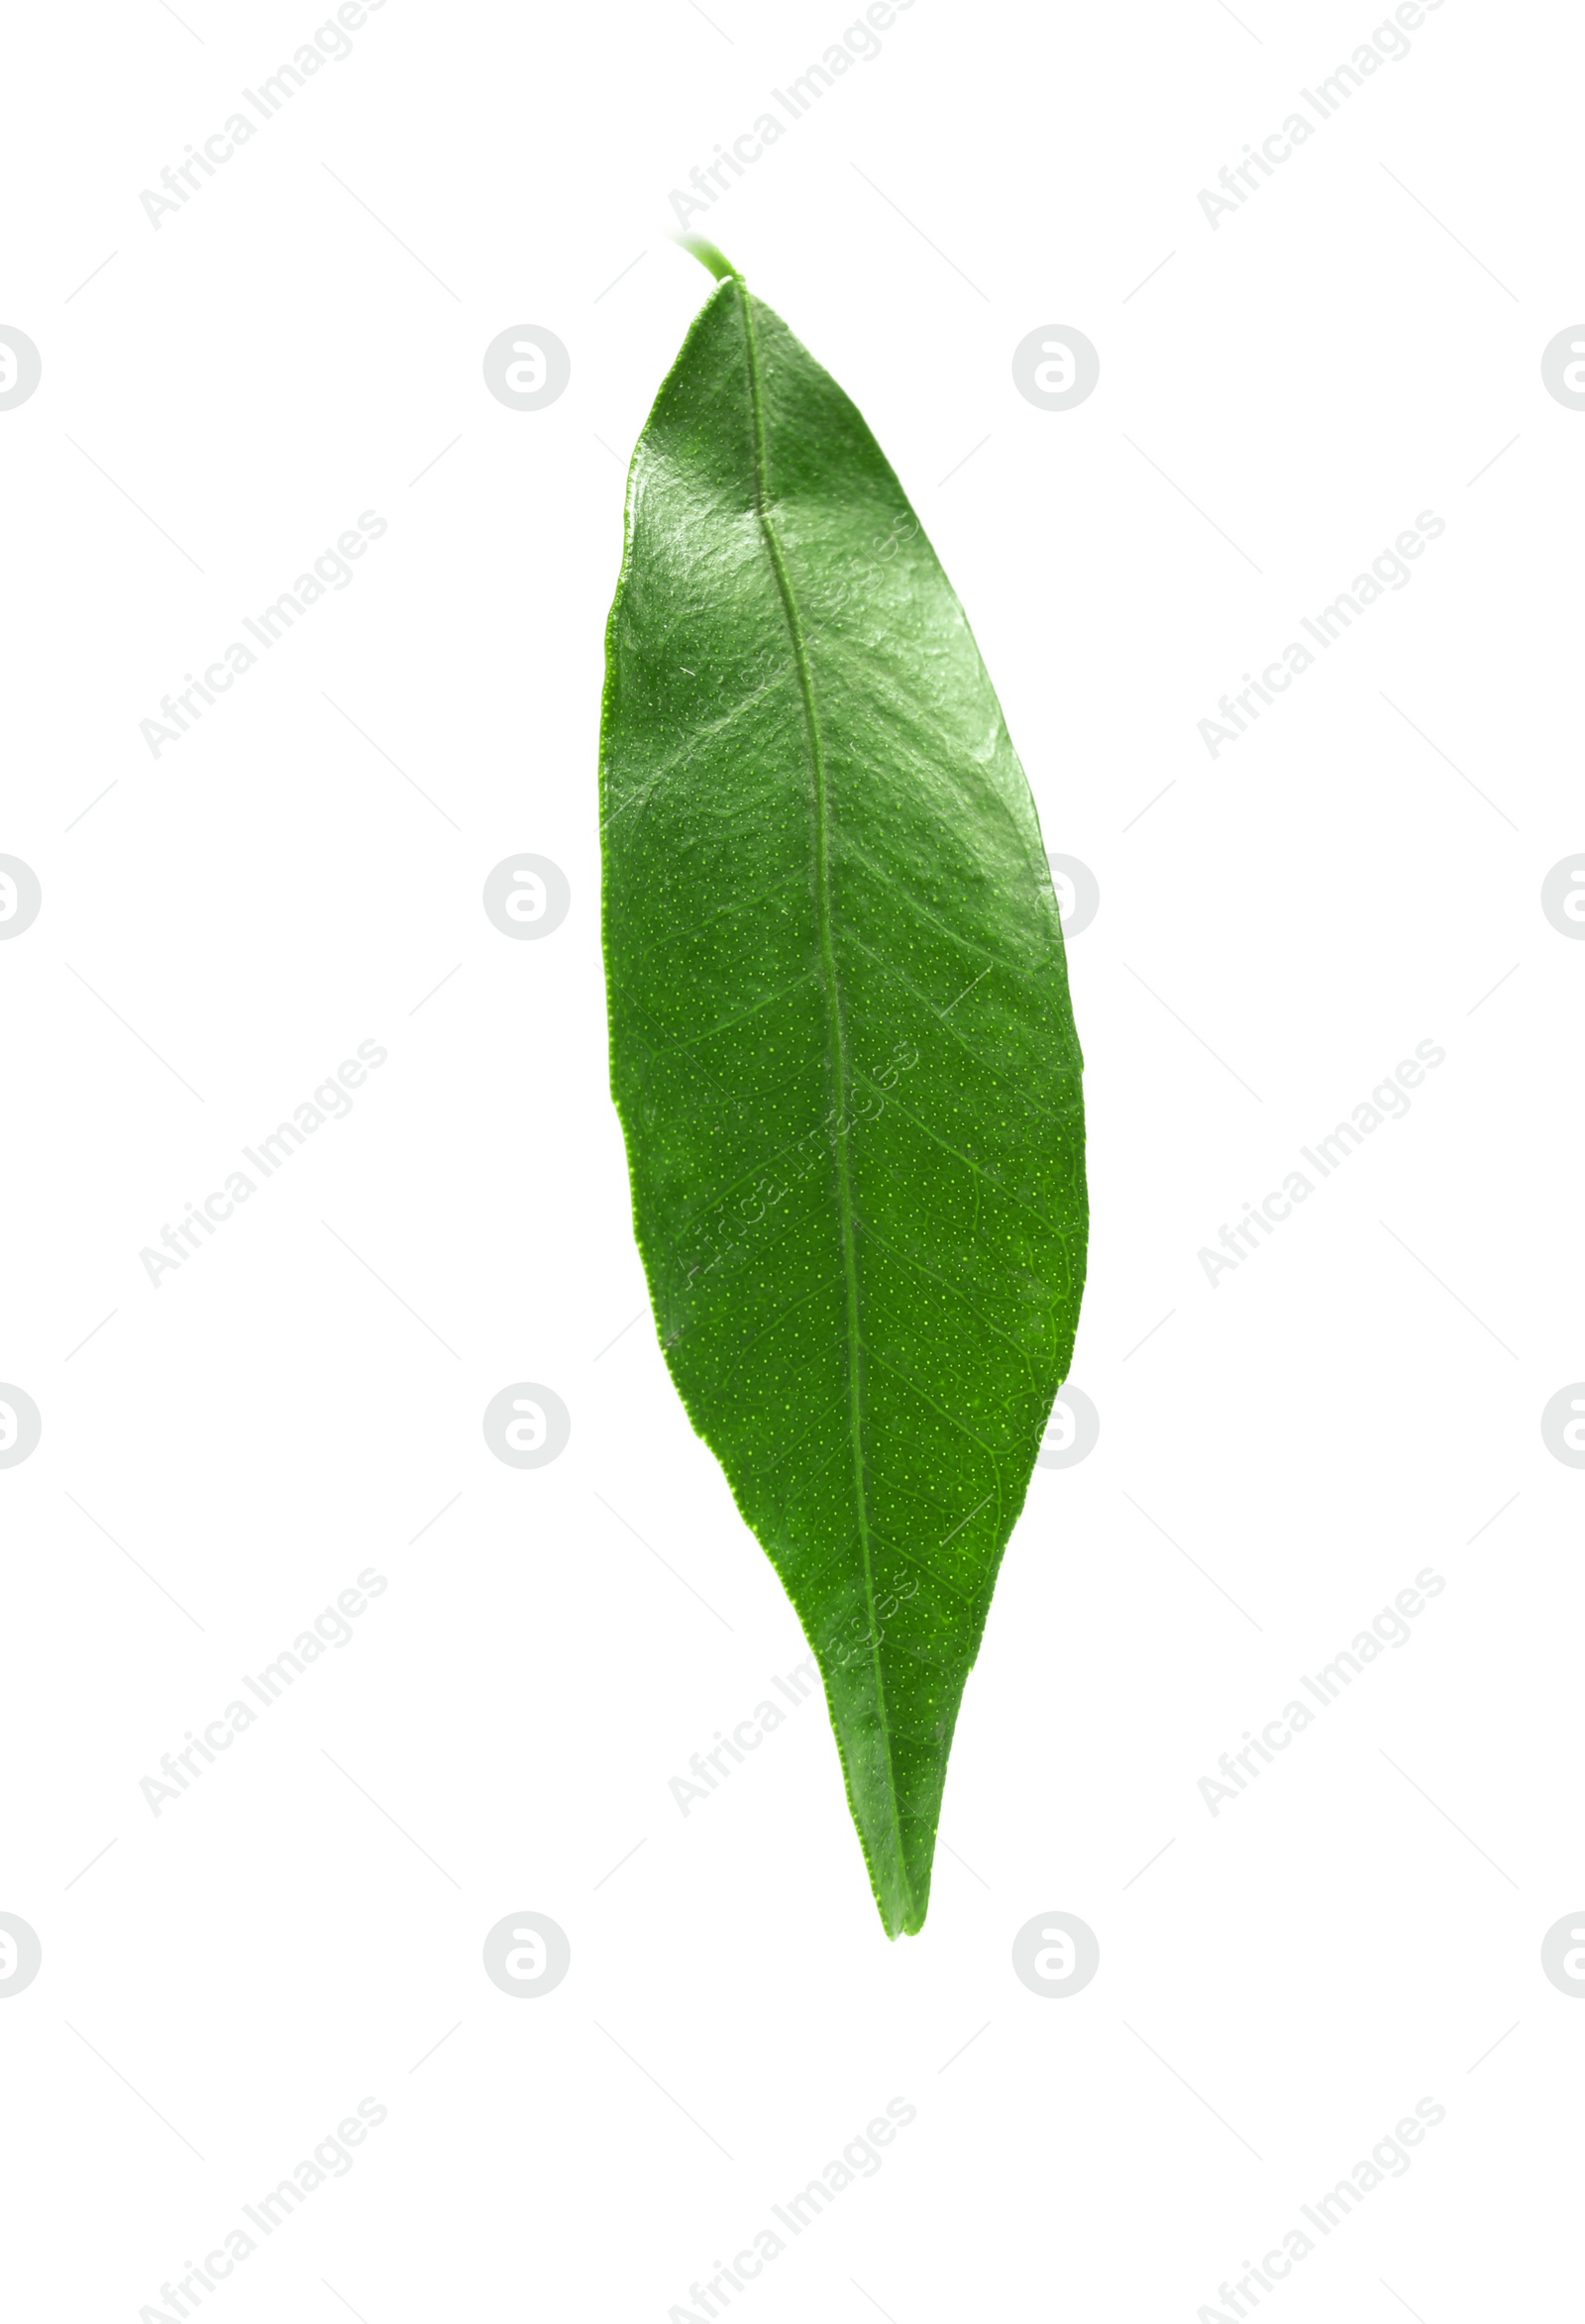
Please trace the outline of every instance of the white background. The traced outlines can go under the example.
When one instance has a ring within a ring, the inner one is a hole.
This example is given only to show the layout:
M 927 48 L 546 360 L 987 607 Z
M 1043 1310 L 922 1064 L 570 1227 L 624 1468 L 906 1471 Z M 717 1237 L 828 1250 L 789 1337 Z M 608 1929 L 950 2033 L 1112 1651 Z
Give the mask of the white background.
M 1585 955 L 1541 916 L 1540 880 L 1581 842 L 1578 692 L 1584 418 L 1544 392 L 1540 350 L 1578 318 L 1578 18 L 1454 0 L 1215 232 L 1196 198 L 1381 22 L 1361 6 L 1160 0 L 1118 11 L 921 1 L 699 221 L 854 396 L 903 479 L 973 621 L 1054 848 L 1094 869 L 1102 907 L 1070 952 L 1091 1120 L 1092 1268 L 1073 1374 L 1102 1414 L 1093 1454 L 1035 1477 L 962 1709 L 926 1931 L 886 1944 L 815 1703 L 685 1821 L 667 1783 L 804 1655 L 793 1615 L 674 1395 L 647 1317 L 605 1066 L 595 781 L 603 626 L 620 554 L 624 463 L 708 278 L 666 241 L 671 192 L 844 32 L 837 8 L 677 0 L 579 12 L 396 0 L 158 230 L 138 198 L 325 21 L 286 1 L 128 0 L 12 20 L 0 174 L 10 229 L 0 315 L 42 349 L 41 388 L 0 420 L 7 685 L 0 846 L 39 874 L 40 918 L 0 955 L 8 1114 L 0 1368 L 43 1412 L 39 1449 L 0 1475 L 5 1823 L 0 1904 L 39 1932 L 42 1973 L 0 2007 L 7 2314 L 132 2320 L 368 2095 L 389 2119 L 204 2305 L 229 2318 L 664 2317 L 897 2095 L 918 2119 L 734 2304 L 760 2318 L 1191 2317 L 1427 2095 L 1447 2119 L 1265 2302 L 1302 2319 L 1553 2315 L 1572 2271 L 1584 2012 L 1540 1974 L 1542 1934 L 1585 1902 L 1579 1799 L 1580 1495 L 1538 1429 L 1545 1400 L 1579 1376 L 1578 1030 Z M 138 727 L 367 509 L 389 528 L 334 592 L 157 762 Z M 366 1039 L 389 1051 L 356 1101 L 157 1290 L 138 1256 Z M 1256 1254 L 1212 1287 L 1196 1255 L 1424 1039 L 1446 1063 Z M 1213 762 L 1196 727 L 1425 509 L 1446 532 L 1320 664 Z M 1428 1564 L 1446 1589 L 1314 1729 L 1215 1818 L 1196 1786 Z M 370 1565 L 389 1587 L 279 1704 L 157 1818 L 139 1784 Z M 550 939 L 508 942 L 479 905 L 490 866 L 526 849 L 566 869 L 573 909 Z M 532 1472 L 490 1457 L 482 1407 L 515 1380 L 549 1383 L 573 1415 L 569 1449 Z M 568 1931 L 573 1969 L 552 1995 L 511 1999 L 482 1974 L 484 1932 L 525 1909 Z M 485 392 L 482 349 L 514 323 L 554 330 L 573 356 L 568 392 L 526 414 Z M 1092 1925 L 1102 1968 L 1083 1995 L 1047 1998 L 1012 1976 L 1014 1932 L 1052 1909 Z M 1101 385 L 1065 414 L 1020 399 L 1010 351 L 1047 322 L 1096 342 Z

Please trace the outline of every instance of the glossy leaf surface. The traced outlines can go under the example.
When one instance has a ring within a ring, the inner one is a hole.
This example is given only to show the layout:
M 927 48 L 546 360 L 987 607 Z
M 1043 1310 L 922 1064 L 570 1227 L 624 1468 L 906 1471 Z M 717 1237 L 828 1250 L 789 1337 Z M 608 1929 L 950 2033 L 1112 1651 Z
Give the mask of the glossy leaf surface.
M 1023 1503 L 1042 1429 L 1072 1354 L 1087 1248 L 1080 1067 L 1056 901 L 1032 798 L 963 611 L 888 463 L 852 402 L 771 311 L 728 273 L 697 317 L 642 434 L 631 470 L 624 562 L 609 624 L 600 776 L 612 1089 L 626 1137 L 635 1225 L 665 1355 L 685 1405 L 791 1596 L 819 1664 L 855 1821 L 887 1933 L 915 1932 L 924 1920 L 948 1750 L 1004 1545 Z

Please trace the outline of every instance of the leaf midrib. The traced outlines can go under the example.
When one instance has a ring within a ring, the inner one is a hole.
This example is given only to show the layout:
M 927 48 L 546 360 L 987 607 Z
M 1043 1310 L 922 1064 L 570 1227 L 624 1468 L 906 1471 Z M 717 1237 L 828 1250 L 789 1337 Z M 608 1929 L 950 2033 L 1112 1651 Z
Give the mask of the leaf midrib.
M 753 464 L 756 512 L 786 614 L 803 708 L 809 753 L 813 861 L 817 929 L 831 1072 L 839 1120 L 851 1080 L 843 1006 L 831 930 L 829 837 L 824 754 L 801 619 L 770 509 L 766 437 L 759 361 L 750 297 L 741 275 L 734 279 L 743 321 L 753 438 Z M 872 1664 L 893 1809 L 892 1834 L 898 1875 L 911 1907 L 912 1889 L 902 1851 L 890 1725 L 880 1662 L 863 1442 L 862 1366 L 857 1253 L 846 1129 L 838 1127 L 835 1140 L 836 1175 L 846 1297 L 850 1432 Z

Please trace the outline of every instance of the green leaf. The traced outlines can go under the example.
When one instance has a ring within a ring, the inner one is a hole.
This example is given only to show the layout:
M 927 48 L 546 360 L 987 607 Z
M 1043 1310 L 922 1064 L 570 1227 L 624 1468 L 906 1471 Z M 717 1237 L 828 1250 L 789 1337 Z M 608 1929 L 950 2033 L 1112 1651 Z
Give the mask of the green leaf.
M 639 440 L 630 476 L 624 561 L 608 626 L 601 758 L 604 932 L 612 1089 L 626 1138 L 635 1224 L 661 1339 L 680 1396 L 791 1596 L 821 1670 L 851 1806 L 888 1935 L 923 1925 L 949 1745 L 1000 1564 L 1075 1336 L 1087 1248 L 1081 1076 L 1057 906 L 1032 797 L 963 612 L 892 470 L 851 400 L 713 251 L 719 284 L 694 322 Z

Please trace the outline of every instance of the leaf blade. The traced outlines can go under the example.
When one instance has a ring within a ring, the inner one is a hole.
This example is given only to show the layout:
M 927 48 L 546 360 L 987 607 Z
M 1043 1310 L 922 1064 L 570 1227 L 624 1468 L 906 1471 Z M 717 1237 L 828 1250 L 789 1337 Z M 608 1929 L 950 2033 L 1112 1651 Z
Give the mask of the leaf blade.
M 1038 1437 L 1070 1356 L 1084 1272 L 1083 1117 L 1061 931 L 1032 800 L 963 613 L 875 439 L 848 398 L 740 278 L 728 272 L 694 322 L 634 454 L 623 569 L 608 627 L 600 785 L 612 1087 L 627 1142 L 636 1227 L 666 1357 L 687 1412 L 790 1592 L 820 1665 L 854 1819 L 889 1935 L 923 1924 L 946 1756 L 1002 1553 L 1025 1494 Z

